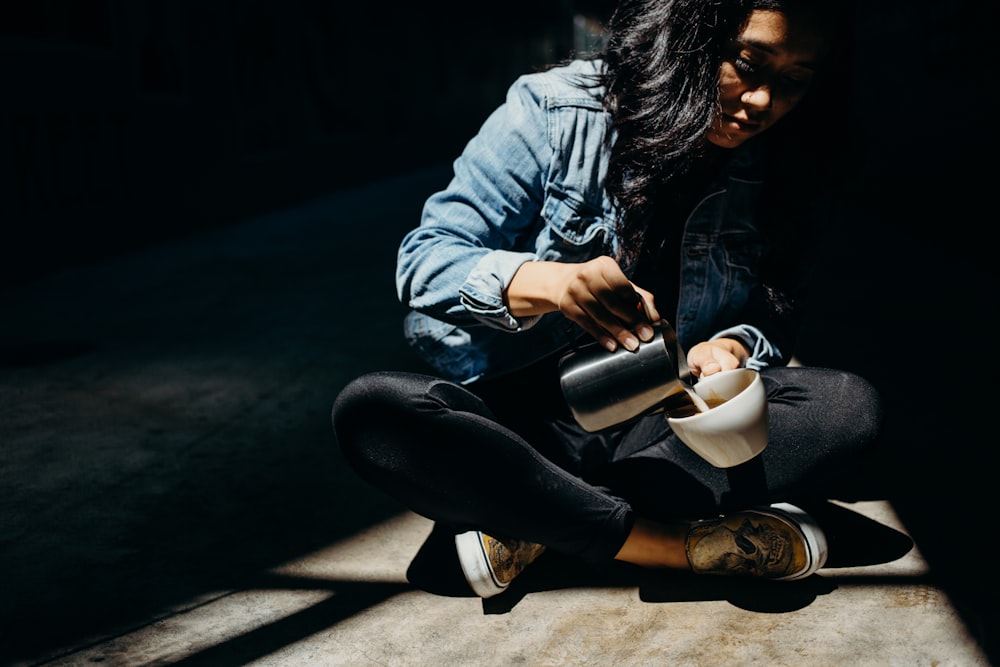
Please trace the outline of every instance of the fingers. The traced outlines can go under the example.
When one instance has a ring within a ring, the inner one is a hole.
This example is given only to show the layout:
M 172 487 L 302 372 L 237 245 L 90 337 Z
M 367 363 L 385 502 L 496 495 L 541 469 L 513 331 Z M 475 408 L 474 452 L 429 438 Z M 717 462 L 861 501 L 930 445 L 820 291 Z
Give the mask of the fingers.
M 641 300 L 640 305 L 645 317 L 643 324 L 660 322 L 661 317 L 656 308 L 653 295 L 649 292 L 633 284 L 633 288 Z M 651 326 L 642 327 L 641 324 L 640 327 L 646 329 L 647 336 L 643 336 L 641 331 L 637 332 L 640 336 L 641 340 L 646 341 L 650 340 L 654 333 Z
M 687 355 L 687 361 L 690 372 L 699 378 L 715 374 L 724 370 L 731 370 L 742 366 L 744 362 L 734 351 L 732 347 L 732 341 L 722 339 L 699 343 L 691 348 Z
M 584 329 L 610 351 L 614 351 L 620 345 L 631 351 L 638 348 L 640 341 L 650 341 L 654 334 L 647 314 L 654 315 L 656 311 L 651 294 L 634 286 L 627 278 L 613 259 L 609 257 L 602 257 L 576 266 L 577 270 L 566 291 L 566 297 L 560 303 L 560 310 Z
M 706 363 L 698 366 L 698 368 L 693 372 L 699 377 L 709 376 L 722 371 L 723 369 L 722 364 L 715 360 L 711 360 Z

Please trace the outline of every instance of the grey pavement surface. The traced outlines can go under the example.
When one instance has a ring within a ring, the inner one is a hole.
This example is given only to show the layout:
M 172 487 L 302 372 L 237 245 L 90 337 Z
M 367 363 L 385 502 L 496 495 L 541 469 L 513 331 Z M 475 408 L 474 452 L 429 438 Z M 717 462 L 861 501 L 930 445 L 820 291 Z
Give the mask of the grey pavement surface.
M 925 321 L 928 303 L 950 315 L 947 340 L 971 340 L 995 311 L 993 269 L 906 233 L 905 225 L 851 207 L 821 262 L 820 305 L 808 320 L 798 362 L 863 371 L 884 393 L 887 409 L 886 442 L 851 494 L 813 509 L 831 537 L 829 566 L 804 582 L 769 584 L 614 566 L 596 570 L 548 553 L 500 596 L 483 601 L 453 585 L 454 564 L 431 536 L 431 525 L 359 481 L 339 458 L 328 417 L 333 398 L 349 379 L 370 369 L 421 369 L 402 341 L 391 272 L 398 238 L 417 221 L 422 200 L 449 177 L 447 166 L 391 178 L 230 226 L 149 247 L 0 292 L 0 665 L 765 665 L 980 666 L 997 660 L 995 590 L 986 501 L 994 473 L 981 453 L 988 416 L 964 415 L 965 399 L 950 388 L 973 386 L 935 344 L 941 323 Z M 483 481 L 515 494 L 516 482 L 488 478 Z M 841 326 L 845 336 L 829 340 L 830 324 Z

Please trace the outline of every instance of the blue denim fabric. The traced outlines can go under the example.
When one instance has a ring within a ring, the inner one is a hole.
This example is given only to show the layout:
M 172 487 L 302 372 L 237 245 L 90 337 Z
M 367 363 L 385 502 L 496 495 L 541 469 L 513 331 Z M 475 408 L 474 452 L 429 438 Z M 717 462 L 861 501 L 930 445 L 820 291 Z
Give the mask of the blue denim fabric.
M 583 331 L 559 313 L 517 318 L 506 308 L 503 293 L 520 264 L 530 261 L 582 262 L 603 255 L 617 256 L 616 211 L 604 189 L 609 153 L 610 117 L 601 105 L 602 90 L 579 85 L 598 71 L 599 62 L 578 61 L 573 64 L 519 78 L 510 88 L 505 102 L 487 120 L 454 163 L 454 177 L 447 187 L 426 200 L 419 226 L 405 236 L 398 250 L 397 285 L 399 299 L 411 308 L 403 328 L 408 342 L 446 378 L 463 383 L 512 371 L 571 345 Z M 684 348 L 722 334 L 741 338 L 752 351 L 749 368 L 787 363 L 758 325 L 744 318 L 759 290 L 757 269 L 763 248 L 754 213 L 761 188 L 758 157 L 750 141 L 730 160 L 726 173 L 708 189 L 687 220 L 682 243 L 682 288 L 673 325 Z

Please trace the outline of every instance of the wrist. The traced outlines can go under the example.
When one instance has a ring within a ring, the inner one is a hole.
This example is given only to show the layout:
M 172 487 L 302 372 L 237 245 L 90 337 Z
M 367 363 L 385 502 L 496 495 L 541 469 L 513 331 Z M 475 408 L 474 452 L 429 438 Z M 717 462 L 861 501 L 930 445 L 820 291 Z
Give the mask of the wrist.
M 515 316 L 525 316 L 538 315 L 559 310 L 556 294 L 560 293 L 557 287 L 564 265 L 555 262 L 539 261 L 529 261 L 522 264 L 515 273 L 505 291 L 504 296 L 509 311 Z

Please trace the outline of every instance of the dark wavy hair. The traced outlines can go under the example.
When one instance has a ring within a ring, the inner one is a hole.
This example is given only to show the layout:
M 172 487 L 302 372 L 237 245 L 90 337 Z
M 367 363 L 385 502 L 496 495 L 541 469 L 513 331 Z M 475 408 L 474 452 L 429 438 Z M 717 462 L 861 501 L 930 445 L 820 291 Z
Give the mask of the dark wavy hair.
M 655 191 L 672 178 L 686 173 L 703 148 L 704 137 L 712 122 L 718 102 L 719 71 L 725 49 L 738 32 L 750 9 L 750 0 L 623 0 L 612 17 L 604 59 L 605 106 L 612 115 L 616 139 L 612 149 L 606 186 L 610 194 L 631 218 L 641 217 L 653 203 Z
M 853 6 L 848 0 L 621 0 L 609 21 L 605 49 L 597 56 L 605 60 L 600 82 L 605 88 L 605 106 L 612 116 L 613 135 L 606 187 L 621 212 L 619 234 L 625 259 L 637 251 L 659 201 L 671 198 L 672 189 L 691 187 L 684 178 L 706 149 L 705 138 L 719 105 L 719 71 L 728 48 L 755 9 L 809 13 L 829 26 L 834 50 L 829 59 L 831 66 L 822 72 L 799 107 L 762 135 L 769 156 L 762 227 L 771 249 L 761 275 L 776 285 L 791 283 L 792 255 L 802 250 L 812 229 L 804 223 L 802 207 L 817 202 L 816 185 L 827 182 L 837 162 L 833 155 L 850 141 L 848 120 L 851 110 L 842 99 L 835 105 L 840 118 L 824 119 L 830 104 L 823 83 L 844 86 L 852 64 L 850 39 L 845 39 L 853 20 Z M 801 132 L 817 122 L 823 123 L 821 132 Z

